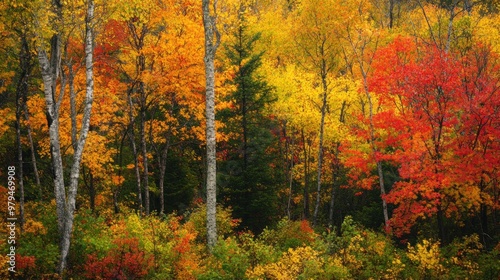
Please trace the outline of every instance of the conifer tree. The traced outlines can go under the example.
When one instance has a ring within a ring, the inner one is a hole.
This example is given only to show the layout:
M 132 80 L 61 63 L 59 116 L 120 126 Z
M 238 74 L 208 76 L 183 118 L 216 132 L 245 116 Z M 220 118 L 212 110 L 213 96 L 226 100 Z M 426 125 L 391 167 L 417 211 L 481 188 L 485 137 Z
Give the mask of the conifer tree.
M 256 42 L 260 39 L 260 34 L 250 34 L 244 15 L 245 7 L 240 8 L 239 24 L 233 35 L 232 43 L 225 46 L 225 54 L 235 72 L 234 79 L 230 82 L 236 89 L 226 97 L 232 105 L 220 112 L 220 118 L 226 125 L 225 129 L 229 139 L 225 144 L 229 151 L 221 169 L 221 182 L 223 195 L 229 199 L 228 204 L 233 208 L 235 216 L 242 219 L 242 225 L 254 231 L 261 231 L 274 212 L 275 198 L 273 187 L 275 183 L 273 177 L 273 170 L 270 166 L 273 161 L 273 157 L 269 150 L 274 140 L 272 132 L 272 122 L 265 114 L 265 108 L 272 100 L 272 89 L 257 72 L 262 63 L 262 53 L 256 53 L 254 50 Z

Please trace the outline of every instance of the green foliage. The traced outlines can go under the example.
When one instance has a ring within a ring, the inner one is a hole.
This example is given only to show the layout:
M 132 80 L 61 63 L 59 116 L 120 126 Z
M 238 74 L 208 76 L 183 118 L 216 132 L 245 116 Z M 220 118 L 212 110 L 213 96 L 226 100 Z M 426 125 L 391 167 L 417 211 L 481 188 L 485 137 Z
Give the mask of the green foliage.
M 362 227 L 349 216 L 345 218 L 339 231 L 333 230 L 320 235 L 314 232 L 307 221 L 291 221 L 283 218 L 274 228 L 266 228 L 258 237 L 250 232 L 234 232 L 239 222 L 232 218 L 230 209 L 219 207 L 217 217 L 221 238 L 210 254 L 206 248 L 205 227 L 205 207 L 201 205 L 193 209 L 188 219 L 172 214 L 161 218 L 156 216 L 141 217 L 132 212 L 118 215 L 97 216 L 86 210 L 79 211 L 75 218 L 74 240 L 70 260 L 70 273 L 88 279 L 108 279 L 124 277 L 128 279 L 434 279 L 497 279 L 500 274 L 499 251 L 500 245 L 488 252 L 483 248 L 478 235 L 465 236 L 443 247 L 438 242 L 428 239 L 422 239 L 416 244 L 407 244 L 406 249 L 398 249 L 386 235 Z M 19 248 L 19 277 L 29 278 L 52 277 L 58 260 L 57 228 L 54 216 L 48 215 L 55 205 L 30 204 L 27 209 L 43 214 L 35 218 L 29 217 Z
M 399 257 L 398 252 L 392 243 L 392 241 L 385 236 L 372 230 L 364 229 L 353 221 L 352 217 L 347 216 L 341 226 L 340 235 L 336 234 L 335 230 L 324 234 L 323 237 L 328 252 L 340 260 L 341 264 L 347 268 L 351 276 L 357 279 L 368 279 L 374 275 L 383 275 L 388 278 L 398 278 L 399 274 L 404 266 Z
M 299 221 L 291 221 L 285 218 L 278 222 L 275 229 L 266 228 L 259 237 L 264 243 L 272 246 L 276 248 L 279 252 L 284 252 L 291 248 L 295 248 L 301 246 L 308 246 L 314 243 L 314 241 L 317 235 L 310 226 L 307 220 Z
M 228 61 L 228 66 L 233 78 L 227 82 L 231 90 L 224 100 L 230 105 L 219 112 L 218 117 L 224 124 L 222 130 L 229 138 L 220 145 L 224 148 L 226 155 L 220 165 L 219 183 L 222 187 L 220 192 L 224 198 L 225 205 L 231 206 L 235 217 L 242 219 L 242 228 L 246 228 L 258 233 L 271 223 L 276 213 L 276 196 L 275 192 L 276 180 L 272 166 L 276 161 L 276 156 L 272 151 L 276 139 L 272 133 L 273 121 L 266 116 L 266 108 L 272 101 L 272 89 L 264 78 L 259 73 L 259 69 L 262 65 L 262 54 L 253 50 L 260 37 L 259 33 L 251 33 L 243 11 L 250 8 L 241 3 L 238 21 L 238 26 L 225 46 L 225 55 Z
M 72 243 L 71 257 L 75 262 L 83 258 L 89 254 L 96 254 L 99 258 L 103 257 L 112 247 L 112 237 L 111 232 L 105 222 L 105 218 L 102 216 L 96 216 L 92 214 L 90 210 L 84 210 L 75 215 L 73 239 L 76 241 Z
M 249 265 L 249 252 L 243 249 L 239 243 L 233 238 L 230 237 L 224 240 L 220 240 L 214 248 L 212 254 L 209 258 L 207 266 L 207 271 L 197 276 L 197 279 L 203 280 L 220 279 L 245 279 L 245 274 Z
M 232 218 L 232 212 L 231 208 L 224 208 L 218 205 L 216 218 L 217 228 L 218 234 L 220 238 L 224 239 L 232 235 L 235 228 L 240 222 L 240 220 Z M 206 227 L 206 204 L 202 204 L 195 208 L 188 218 L 189 222 L 193 223 L 195 230 L 198 234 L 197 235 L 197 241 L 201 243 L 206 243 L 207 238 Z
M 54 272 L 59 260 L 59 250 L 57 245 L 59 241 L 57 227 L 57 223 L 55 215 L 52 214 L 55 209 L 55 205 L 52 203 L 48 204 L 35 203 L 26 205 L 26 210 L 32 213 L 37 213 L 37 217 L 28 217 L 26 222 L 25 231 L 20 240 L 17 240 L 18 244 L 18 253 L 22 256 L 34 256 L 36 269 L 32 271 L 31 275 L 28 273 L 23 276 L 27 277 L 33 275 L 48 275 Z

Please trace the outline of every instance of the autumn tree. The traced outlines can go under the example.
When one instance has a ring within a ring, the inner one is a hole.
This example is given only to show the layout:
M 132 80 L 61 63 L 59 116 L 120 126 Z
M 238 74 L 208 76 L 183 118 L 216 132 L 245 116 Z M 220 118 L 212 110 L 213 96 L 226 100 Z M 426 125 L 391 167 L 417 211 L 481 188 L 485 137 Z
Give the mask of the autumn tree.
M 93 98 L 93 35 L 94 1 L 88 0 L 85 19 L 85 53 L 86 93 L 84 105 L 84 114 L 78 135 L 73 134 L 73 154 L 71 166 L 69 187 L 66 191 L 60 136 L 60 116 L 61 102 L 66 89 L 67 78 L 65 73 L 61 70 L 61 49 L 65 35 L 61 25 L 55 27 L 54 33 L 50 40 L 50 58 L 47 52 L 42 32 L 42 27 L 38 25 L 38 35 L 41 40 L 38 51 L 38 56 L 43 80 L 47 122 L 49 127 L 50 143 L 54 181 L 54 190 L 56 199 L 58 228 L 60 236 L 60 261 L 58 271 L 62 275 L 67 267 L 67 258 L 69 253 L 71 234 L 73 227 L 75 204 L 78 187 L 82 155 L 89 129 Z M 56 0 L 51 3 L 50 11 L 54 13 L 55 20 L 62 24 L 65 6 L 61 2 Z M 75 126 L 74 131 L 78 130 Z
M 369 144 L 368 152 L 369 161 L 375 164 L 378 182 L 377 187 L 379 187 L 382 201 L 382 212 L 386 229 L 388 229 L 389 214 L 387 204 L 385 197 L 386 191 L 386 183 L 384 179 L 383 161 L 382 156 L 383 152 L 380 146 L 380 136 L 376 130 L 374 118 L 378 111 L 376 99 L 373 95 L 368 86 L 368 76 L 372 69 L 373 58 L 373 54 L 378 45 L 381 33 L 375 29 L 375 22 L 364 14 L 370 14 L 372 8 L 370 4 L 363 1 L 356 1 L 342 4 L 341 17 L 350 19 L 339 34 L 342 43 L 343 57 L 347 66 L 346 68 L 353 77 L 361 80 L 361 91 L 363 95 L 359 100 L 360 115 L 364 118 L 366 122 L 364 138 L 362 142 Z M 362 164 L 367 168 L 363 168 L 359 165 L 353 168 L 354 174 L 363 169 L 366 174 L 371 174 L 370 165 L 365 161 L 366 157 L 360 161 L 347 161 L 353 163 L 357 162 Z M 361 188 L 371 189 L 374 185 L 373 177 L 369 175 L 370 179 L 365 181 L 359 180 L 360 185 L 365 185 Z M 351 154 L 356 157 L 355 153 Z
M 324 145 L 325 118 L 329 108 L 328 98 L 331 93 L 330 83 L 330 79 L 338 74 L 339 64 L 339 52 L 336 35 L 331 31 L 336 29 L 336 19 L 329 9 L 334 4 L 331 2 L 321 4 L 315 1 L 304 4 L 298 12 L 298 17 L 294 32 L 295 43 L 299 53 L 298 59 L 303 67 L 315 73 L 317 81 L 321 89 L 321 100 L 317 105 L 318 109 L 321 113 L 318 136 L 319 140 L 317 162 L 317 171 L 316 182 L 317 186 L 316 201 L 313 217 L 313 222 L 316 224 L 319 210 L 321 194 Z
M 484 152 L 492 147 L 486 136 L 495 134 L 497 129 L 487 128 L 498 110 L 498 101 L 492 93 L 498 89 L 498 77 L 485 69 L 498 67 L 495 56 L 490 54 L 485 48 L 476 47 L 464 58 L 458 60 L 457 55 L 433 46 L 420 46 L 413 44 L 407 39 L 398 39 L 379 52 L 374 75 L 370 79 L 370 86 L 378 95 L 382 104 L 393 109 L 380 116 L 381 120 L 377 126 L 384 128 L 388 133 L 388 139 L 396 150 L 389 158 L 398 163 L 400 176 L 402 180 L 394 184 L 394 188 L 387 196 L 387 200 L 397 206 L 391 224 L 396 234 L 400 235 L 409 232 L 410 228 L 420 220 L 430 217 L 435 218 L 440 239 L 444 242 L 449 241 L 445 228 L 447 219 L 453 216 L 458 225 L 464 212 L 485 213 L 479 206 L 492 205 L 489 201 L 490 196 L 486 191 L 489 180 L 479 174 L 492 174 L 487 163 L 496 162 L 495 153 L 491 151 L 487 160 Z M 389 129 L 388 122 L 398 129 Z M 458 198 L 463 196 L 467 198 L 468 203 Z M 486 105 L 489 109 L 487 114 L 483 113 Z M 417 48 L 424 51 L 418 56 Z M 489 57 L 491 62 L 486 62 L 485 57 Z M 479 153 L 478 145 L 482 146 Z M 472 157 L 476 163 L 472 164 Z

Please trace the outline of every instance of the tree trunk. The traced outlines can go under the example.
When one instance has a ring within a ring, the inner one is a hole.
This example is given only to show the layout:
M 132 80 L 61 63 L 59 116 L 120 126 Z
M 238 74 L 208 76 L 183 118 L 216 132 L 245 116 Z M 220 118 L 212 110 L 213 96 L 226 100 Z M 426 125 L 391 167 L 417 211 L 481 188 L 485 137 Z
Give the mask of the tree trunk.
M 215 82 L 215 68 L 214 63 L 216 51 L 220 42 L 220 35 L 216 26 L 216 10 L 217 0 L 213 0 L 213 10 L 211 14 L 210 9 L 210 0 L 202 0 L 204 30 L 205 36 L 205 53 L 204 57 L 206 84 L 206 128 L 207 162 L 207 180 L 206 184 L 207 194 L 207 246 L 211 252 L 217 241 L 216 210 L 216 139 L 215 116 L 215 94 L 214 90 Z
M 394 4 L 395 0 L 389 0 L 389 28 L 392 29 L 394 24 Z
M 165 210 L 164 193 L 164 184 L 166 168 L 168 152 L 170 144 L 170 138 L 168 137 L 166 145 L 161 151 L 160 158 L 160 172 L 159 177 L 160 197 L 160 214 L 163 214 Z
M 143 174 L 144 194 L 145 214 L 148 215 L 150 214 L 150 206 L 149 183 L 149 176 L 147 150 L 146 136 L 145 129 L 145 123 L 146 113 L 145 109 L 141 110 L 140 127 L 141 146 L 142 150 L 143 164 L 143 169 L 144 167 Z
M 337 142 L 336 145 L 334 153 L 335 157 L 335 161 L 333 163 L 332 185 L 332 188 L 330 201 L 329 218 L 329 222 L 328 224 L 331 229 L 333 227 L 334 211 L 334 206 L 336 190 L 337 181 L 339 176 L 340 170 L 340 162 L 338 158 L 339 154 L 340 142 Z M 342 121 L 342 111 L 341 113 L 341 123 Z
M 63 272 L 66 266 L 66 261 L 63 252 L 63 233 L 65 228 L 66 194 L 64 182 L 59 132 L 59 115 L 60 101 L 65 89 L 65 80 L 61 79 L 61 90 L 59 100 L 56 102 L 56 86 L 59 75 L 60 59 L 60 34 L 54 34 L 51 40 L 51 57 L 49 59 L 44 49 L 40 49 L 38 55 L 44 87 L 44 93 L 47 113 L 46 114 L 49 130 L 50 149 L 51 153 L 54 185 L 54 194 L 55 194 L 58 229 L 60 236 L 60 249 L 61 257 L 60 261 L 59 272 Z
M 130 125 L 128 133 L 131 144 L 133 154 L 134 158 L 134 168 L 136 180 L 137 188 L 137 200 L 138 208 L 140 216 L 144 215 L 143 214 L 142 197 L 141 178 L 139 166 L 138 155 L 135 136 L 134 127 L 135 118 L 133 116 L 133 105 L 131 93 L 131 90 L 128 90 L 128 96 L 129 110 L 128 112 Z
M 53 167 L 58 227 L 60 238 L 60 261 L 58 269 L 59 273 L 63 275 L 67 266 L 67 257 L 69 253 L 71 235 L 74 217 L 75 203 L 78 185 L 79 172 L 81 161 L 83 151 L 90 124 L 90 118 L 93 99 L 93 32 L 91 26 L 91 22 L 93 18 L 94 6 L 93 1 L 89 0 L 87 9 L 86 20 L 85 53 L 86 79 L 86 94 L 84 108 L 84 113 L 79 137 L 76 145 L 72 143 L 75 148 L 70 173 L 70 183 L 67 194 L 65 187 L 63 173 L 63 167 L 59 133 L 59 111 L 65 88 L 66 79 L 62 72 L 60 92 L 56 102 L 56 90 L 57 80 L 60 74 L 60 63 L 61 55 L 60 46 L 61 42 L 60 35 L 56 33 L 51 40 L 51 57 L 49 59 L 44 49 L 40 48 L 39 53 L 39 59 L 44 87 L 44 92 L 47 110 L 46 114 L 49 128 L 50 144 Z M 62 13 L 60 3 L 55 3 L 58 15 L 61 19 Z
M 36 157 L 35 149 L 31 130 L 31 127 L 29 123 L 29 113 L 26 104 L 24 104 L 24 110 L 25 118 L 27 122 L 27 133 L 29 144 L 30 144 L 31 158 L 36 185 L 38 187 L 39 193 L 39 197 L 41 200 L 42 196 L 42 189 L 40 181 L 40 177 L 38 171 Z
M 372 157 L 376 164 L 377 168 L 377 172 L 379 179 L 379 185 L 381 193 L 381 198 L 382 202 L 385 230 L 388 231 L 389 227 L 389 219 L 386 199 L 385 198 L 386 193 L 385 188 L 384 176 L 381 161 L 377 158 L 378 149 L 375 142 L 375 131 L 373 117 L 374 113 L 373 102 L 371 94 L 368 87 L 367 74 L 364 64 L 362 60 L 364 49 L 361 49 L 361 53 L 359 55 L 352 41 L 350 41 L 351 46 L 357 55 L 358 62 L 363 80 L 363 87 L 369 108 L 369 131 L 370 139 L 369 139 L 372 151 Z
M 67 257 L 69 253 L 70 243 L 70 239 L 73 225 L 75 205 L 78 186 L 78 182 L 82 156 L 89 130 L 93 99 L 94 84 L 93 75 L 93 32 L 92 23 L 94 16 L 94 4 L 93 0 L 88 0 L 87 12 L 85 22 L 86 26 L 85 45 L 85 58 L 86 80 L 86 92 L 83 116 L 79 135 L 78 136 L 76 145 L 74 145 L 76 148 L 73 155 L 73 160 L 70 173 L 70 185 L 68 189 L 68 198 L 65 210 L 65 225 L 62 237 L 62 241 L 60 273 L 63 273 L 66 267 Z
M 322 94 L 321 117 L 320 123 L 319 142 L 318 158 L 317 177 L 317 188 L 316 203 L 313 218 L 313 225 L 316 225 L 318 216 L 319 208 L 321 201 L 321 178 L 322 172 L 323 154 L 324 132 L 324 128 L 325 118 L 327 110 L 327 102 L 328 90 L 326 78 L 326 67 L 324 59 L 323 61 L 321 71 L 322 88 L 323 90 Z
M 18 159 L 18 181 L 20 201 L 19 205 L 20 207 L 20 229 L 22 234 L 24 231 L 24 224 L 25 220 L 24 213 L 24 187 L 23 156 L 23 152 L 21 138 L 21 121 L 24 109 L 26 106 L 26 99 L 28 92 L 28 81 L 32 69 L 30 52 L 27 40 L 25 34 L 21 34 L 21 48 L 19 56 L 20 76 L 16 88 L 16 136 Z
M 303 193 L 304 201 L 304 207 L 303 211 L 304 219 L 308 219 L 309 217 L 309 158 L 307 150 L 307 145 L 304 133 L 302 129 L 301 133 L 303 145 L 304 163 L 304 189 Z
M 92 213 L 95 213 L 95 204 L 96 192 L 94 184 L 94 180 L 92 172 L 89 168 L 88 173 L 84 166 L 83 165 L 82 169 L 84 185 L 85 185 L 89 193 L 90 207 Z M 88 174 L 88 179 L 87 176 L 87 172 Z
M 16 93 L 17 97 L 16 104 L 16 125 L 15 123 L 16 131 L 16 140 L 18 159 L 18 182 L 20 201 L 19 205 L 20 207 L 20 229 L 22 234 L 24 231 L 24 184 L 23 175 L 24 177 L 23 170 L 23 154 L 21 138 L 21 119 L 22 103 L 20 94 L 19 87 Z
M 289 220 L 291 220 L 291 203 L 293 195 L 293 170 L 294 164 L 293 137 L 291 137 L 291 143 L 289 143 L 286 130 L 286 123 L 285 121 L 284 134 L 286 149 L 285 155 L 287 159 L 285 163 L 289 168 L 288 174 L 288 178 L 289 192 L 287 204 L 287 215 Z M 289 163 L 288 162 L 288 157 L 290 158 Z

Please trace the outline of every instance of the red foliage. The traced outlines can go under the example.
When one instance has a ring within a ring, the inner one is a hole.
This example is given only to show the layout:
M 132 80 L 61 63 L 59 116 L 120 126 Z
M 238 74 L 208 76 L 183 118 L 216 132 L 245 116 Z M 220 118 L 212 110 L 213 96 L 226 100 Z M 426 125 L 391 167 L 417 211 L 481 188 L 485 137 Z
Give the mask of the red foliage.
M 140 250 L 138 240 L 137 238 L 118 238 L 113 242 L 117 247 L 109 251 L 106 256 L 99 260 L 96 254 L 89 255 L 84 267 L 85 271 L 85 277 L 92 279 L 138 279 L 147 275 L 149 271 L 153 266 L 153 258 L 147 255 L 142 251 Z
M 392 152 L 386 155 L 378 155 L 379 159 L 392 161 L 399 166 L 399 174 L 403 180 L 394 184 L 392 191 L 385 196 L 387 202 L 396 204 L 391 223 L 397 236 L 409 231 L 410 227 L 420 218 L 431 217 L 440 211 L 449 216 L 460 211 L 476 211 L 472 208 L 487 201 L 481 197 L 488 197 L 488 187 L 499 175 L 495 168 L 500 162 L 500 143 L 493 139 L 499 139 L 500 98 L 496 93 L 500 87 L 500 78 L 497 72 L 500 68 L 500 61 L 497 56 L 482 46 L 477 46 L 468 53 L 462 56 L 430 46 L 417 46 L 408 39 L 398 38 L 391 44 L 377 52 L 372 75 L 369 80 L 370 91 L 376 92 L 381 106 L 387 109 L 374 116 L 374 124 L 377 130 L 385 131 L 383 142 L 377 144 L 381 150 L 390 147 Z M 457 201 L 456 197 L 469 194 L 472 188 L 480 189 L 481 195 L 471 196 L 467 202 Z M 359 160 L 356 166 L 362 166 L 366 158 L 354 157 L 353 161 Z
M 17 270 L 21 272 L 25 272 L 28 270 L 35 269 L 36 267 L 36 263 L 35 265 L 36 258 L 33 256 L 23 256 L 18 254 L 17 256 L 16 254 L 16 266 Z
M 303 233 L 310 234 L 314 233 L 314 231 L 310 226 L 309 222 L 306 220 L 302 220 L 300 226 L 300 228 Z

